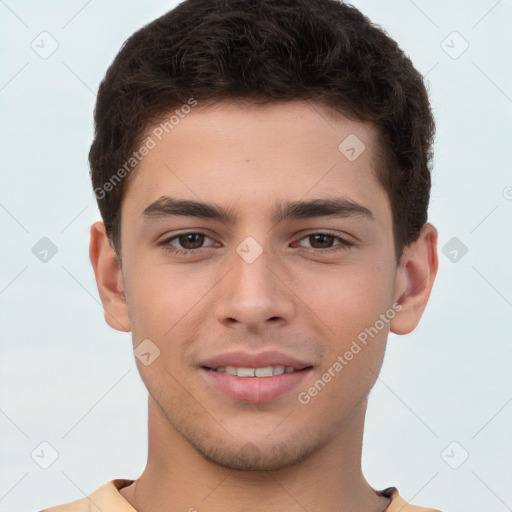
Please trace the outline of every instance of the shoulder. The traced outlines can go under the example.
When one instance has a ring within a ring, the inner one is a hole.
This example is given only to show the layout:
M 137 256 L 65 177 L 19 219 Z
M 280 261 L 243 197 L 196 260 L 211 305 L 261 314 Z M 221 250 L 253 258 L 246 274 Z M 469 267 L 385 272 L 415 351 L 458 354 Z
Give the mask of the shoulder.
M 134 480 L 120 479 L 115 479 L 101 486 L 88 496 L 68 503 L 55 506 L 38 511 L 41 512 L 98 512 L 98 509 L 104 512 L 135 512 L 131 506 L 122 496 L 118 490 L 131 484 Z
M 59 505 L 44 509 L 38 512 L 88 512 L 91 510 L 89 504 L 89 498 L 82 498 L 84 499 L 79 499 L 75 501 L 64 504 Z
M 389 487 L 381 491 L 377 491 L 379 495 L 384 496 L 391 498 L 391 502 L 384 512 L 443 512 L 439 510 L 431 508 L 427 508 L 420 506 L 411 504 L 401 497 L 396 487 Z

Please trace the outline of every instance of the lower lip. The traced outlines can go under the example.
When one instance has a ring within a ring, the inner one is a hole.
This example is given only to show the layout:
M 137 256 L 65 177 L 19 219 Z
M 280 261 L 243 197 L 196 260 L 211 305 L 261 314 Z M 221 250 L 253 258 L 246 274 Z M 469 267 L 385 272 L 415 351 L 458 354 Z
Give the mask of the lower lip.
M 229 374 L 225 372 L 219 372 L 200 367 L 201 372 L 210 384 L 228 396 L 236 400 L 240 400 L 257 403 L 266 402 L 270 401 L 290 391 L 298 386 L 306 377 L 312 368 L 305 369 L 300 371 L 267 377 L 240 377 Z

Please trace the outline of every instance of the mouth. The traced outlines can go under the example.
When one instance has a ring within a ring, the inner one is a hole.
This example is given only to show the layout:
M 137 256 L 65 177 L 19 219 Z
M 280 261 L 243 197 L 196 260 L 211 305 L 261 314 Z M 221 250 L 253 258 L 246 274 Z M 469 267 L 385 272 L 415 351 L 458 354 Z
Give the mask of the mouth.
M 257 353 L 238 350 L 225 352 L 199 362 L 198 370 L 215 395 L 223 400 L 227 398 L 231 400 L 256 403 L 269 402 L 279 398 L 283 398 L 301 385 L 313 370 L 313 366 L 309 361 L 298 358 L 278 350 L 268 350 Z
M 313 367 L 309 366 L 300 368 L 296 368 L 292 366 L 287 366 L 277 365 L 275 366 L 269 366 L 252 368 L 248 367 L 223 366 L 214 368 L 210 367 L 202 367 L 207 370 L 220 373 L 225 373 L 234 376 L 245 378 L 252 378 L 256 377 L 266 378 L 285 374 L 289 374 L 303 371 Z
M 303 388 L 305 379 L 309 376 L 313 368 L 312 365 L 287 366 L 274 364 L 263 366 L 202 366 L 198 368 L 200 373 L 217 396 L 240 402 L 261 403 L 275 401 L 279 398 L 285 399 L 294 390 L 298 391 L 299 387 Z

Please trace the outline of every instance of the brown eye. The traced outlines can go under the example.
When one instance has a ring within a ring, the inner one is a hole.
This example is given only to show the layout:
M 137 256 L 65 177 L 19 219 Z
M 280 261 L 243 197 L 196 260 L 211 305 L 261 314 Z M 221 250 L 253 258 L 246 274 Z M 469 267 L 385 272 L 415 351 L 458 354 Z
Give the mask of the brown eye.
M 205 237 L 205 235 L 198 233 L 189 233 L 187 234 L 183 234 L 178 236 L 177 238 L 182 248 L 187 249 L 196 249 L 201 247 Z
M 334 233 L 322 232 L 317 233 L 311 233 L 300 240 L 306 240 L 310 243 L 312 251 L 329 254 L 330 253 L 349 249 L 354 244 Z M 339 241 L 340 243 L 336 245 L 332 245 L 334 241 Z M 302 247 L 306 247 L 308 246 L 300 245 Z
M 333 235 L 319 234 L 312 234 L 314 235 L 309 235 L 308 239 L 312 240 L 316 239 L 316 241 L 312 243 L 313 248 L 319 248 L 321 249 L 330 248 L 336 237 L 332 236 Z
M 186 232 L 169 237 L 160 242 L 158 245 L 162 246 L 168 252 L 184 255 L 199 253 L 201 249 L 205 248 L 204 245 L 205 239 L 210 239 L 206 234 L 198 232 Z

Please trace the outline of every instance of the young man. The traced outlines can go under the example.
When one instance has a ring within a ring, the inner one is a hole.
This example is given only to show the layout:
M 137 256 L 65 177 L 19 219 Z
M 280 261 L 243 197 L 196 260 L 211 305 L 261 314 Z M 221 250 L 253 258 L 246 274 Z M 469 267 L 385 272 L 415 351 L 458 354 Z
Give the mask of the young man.
M 434 124 L 423 79 L 394 41 L 353 7 L 333 0 L 188 0 L 133 35 L 121 49 L 100 86 L 95 113 L 96 132 L 90 153 L 91 175 L 103 222 L 95 222 L 91 230 L 90 255 L 107 322 L 112 328 L 132 333 L 137 366 L 149 394 L 149 451 L 146 469 L 137 480 L 114 479 L 85 498 L 46 510 L 53 512 L 75 511 L 130 512 L 308 511 L 409 512 L 431 510 L 406 503 L 395 487 L 374 491 L 361 471 L 362 436 L 368 396 L 381 369 L 388 333 L 406 334 L 415 329 L 426 306 L 437 270 L 436 229 L 427 222 Z

